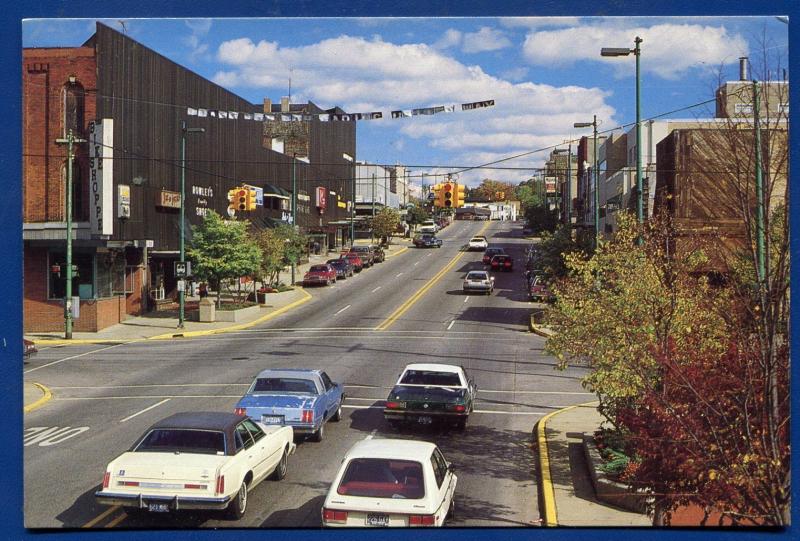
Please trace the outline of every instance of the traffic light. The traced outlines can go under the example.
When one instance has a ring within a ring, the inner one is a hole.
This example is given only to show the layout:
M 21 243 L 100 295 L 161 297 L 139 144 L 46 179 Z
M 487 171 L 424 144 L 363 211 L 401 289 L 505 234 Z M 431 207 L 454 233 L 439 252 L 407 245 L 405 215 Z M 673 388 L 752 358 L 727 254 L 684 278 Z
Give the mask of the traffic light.
M 246 210 L 250 211 L 255 210 L 257 206 L 256 197 L 256 189 L 252 187 L 247 187 L 248 192 L 246 206 L 247 206 Z
M 228 195 L 227 196 L 229 203 L 228 207 L 230 210 L 234 210 L 238 209 L 238 206 L 236 202 L 236 195 L 238 190 L 237 188 L 233 188 L 228 191 Z
M 443 206 L 442 189 L 442 185 L 437 184 L 432 186 L 432 193 L 434 194 L 433 201 L 435 207 L 439 208 Z
M 447 182 L 442 186 L 441 199 L 443 208 L 453 208 L 455 200 L 455 187 L 454 183 Z
M 500 201 L 505 199 L 505 193 L 502 191 L 498 191 L 496 194 L 496 200 Z
M 463 207 L 465 202 L 465 186 L 462 184 L 455 184 L 454 194 L 454 207 L 459 208 Z
M 234 196 L 234 208 L 240 211 L 244 211 L 248 210 L 248 204 L 250 193 L 249 189 L 243 188 L 236 188 Z

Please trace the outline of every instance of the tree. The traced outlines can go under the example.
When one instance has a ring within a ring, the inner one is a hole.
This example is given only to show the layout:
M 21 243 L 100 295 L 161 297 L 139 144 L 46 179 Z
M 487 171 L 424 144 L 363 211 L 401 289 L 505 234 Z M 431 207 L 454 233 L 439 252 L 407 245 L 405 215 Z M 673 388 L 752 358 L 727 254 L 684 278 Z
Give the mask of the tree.
M 553 233 L 544 232 L 538 245 L 537 268 L 541 270 L 547 275 L 554 278 L 560 278 L 566 276 L 568 270 L 566 264 L 566 258 L 572 254 L 579 253 L 584 256 L 590 252 L 590 244 L 585 241 L 572 239 L 571 229 L 563 224 L 560 224 Z
M 510 199 L 514 193 L 514 186 L 510 183 L 486 178 L 482 180 L 480 185 L 475 188 L 471 191 L 471 196 L 492 201 L 500 199 Z
M 555 209 L 550 209 L 548 205 L 542 204 L 536 204 L 525 208 L 524 213 L 528 226 L 532 229 L 535 234 L 539 234 L 546 231 L 553 232 L 560 222 L 559 217 L 559 212 Z
M 250 222 L 225 220 L 218 214 L 212 211 L 205 215 L 203 223 L 199 226 L 192 226 L 192 246 L 187 250 L 187 254 L 192 263 L 194 273 L 199 279 L 211 281 L 217 288 L 217 306 L 221 304 L 221 288 L 223 280 L 237 279 L 243 276 L 251 276 L 258 272 L 261 261 L 261 252 L 258 246 L 246 233 Z
M 524 212 L 527 208 L 544 205 L 544 200 L 536 186 L 531 183 L 526 182 L 519 185 L 515 188 L 515 196 L 521 203 Z
M 285 235 L 281 233 L 280 228 L 270 228 L 252 233 L 254 240 L 258 245 L 262 255 L 261 264 L 259 268 L 259 278 L 262 283 L 272 286 L 277 286 L 279 282 L 279 276 L 280 272 L 285 266 L 285 250 L 286 246 Z
M 400 222 L 400 216 L 399 211 L 393 208 L 383 207 L 371 220 L 371 228 L 374 236 L 380 239 L 386 238 L 388 239 L 396 230 Z
M 415 205 L 416 206 L 409 206 L 407 210 L 408 223 L 413 227 L 424 222 L 425 221 L 430 219 L 430 215 L 423 207 Z

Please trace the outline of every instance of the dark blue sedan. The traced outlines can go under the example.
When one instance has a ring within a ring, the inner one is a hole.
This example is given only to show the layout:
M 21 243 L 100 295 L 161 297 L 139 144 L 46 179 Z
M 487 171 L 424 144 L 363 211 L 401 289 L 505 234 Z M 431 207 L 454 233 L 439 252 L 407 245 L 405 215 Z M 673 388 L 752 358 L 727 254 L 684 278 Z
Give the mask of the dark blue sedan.
M 329 420 L 337 422 L 341 419 L 344 396 L 342 384 L 332 381 L 324 371 L 308 369 L 267 369 L 258 374 L 245 395 L 237 403 L 235 413 L 249 416 L 254 420 L 266 425 L 276 425 L 291 426 L 296 433 L 309 434 L 313 441 L 322 441 L 324 437 L 324 425 Z

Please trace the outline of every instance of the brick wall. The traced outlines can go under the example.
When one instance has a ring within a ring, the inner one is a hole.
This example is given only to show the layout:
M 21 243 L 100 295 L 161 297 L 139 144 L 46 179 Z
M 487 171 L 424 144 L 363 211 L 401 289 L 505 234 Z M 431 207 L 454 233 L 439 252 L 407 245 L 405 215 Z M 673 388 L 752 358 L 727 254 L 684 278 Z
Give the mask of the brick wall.
M 84 131 L 95 115 L 96 67 L 94 49 L 89 47 L 72 48 L 46 48 L 24 49 L 22 62 L 23 84 L 23 221 L 30 222 L 63 221 L 66 195 L 65 186 L 62 182 L 62 168 L 66 161 L 67 152 L 65 146 L 56 144 L 55 140 L 64 136 L 63 125 L 62 89 L 72 74 L 85 90 Z M 75 221 L 88 221 L 88 181 L 89 175 L 86 145 L 78 145 L 75 150 L 76 157 L 75 166 L 79 167 L 82 180 L 81 193 L 75 195 L 75 202 L 83 201 L 84 205 L 74 210 Z

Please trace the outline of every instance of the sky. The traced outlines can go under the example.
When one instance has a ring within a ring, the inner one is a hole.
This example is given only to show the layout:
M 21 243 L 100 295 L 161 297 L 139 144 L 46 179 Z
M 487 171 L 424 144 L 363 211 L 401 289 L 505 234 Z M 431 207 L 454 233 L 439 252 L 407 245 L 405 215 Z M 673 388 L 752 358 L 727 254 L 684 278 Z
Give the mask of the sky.
M 371 163 L 407 165 L 417 183 L 425 172 L 427 184 L 448 172 L 458 172 L 457 180 L 472 187 L 485 178 L 516 183 L 530 178 L 554 148 L 564 148 L 592 130 L 573 128 L 574 122 L 590 122 L 596 114 L 600 132 L 632 124 L 635 119 L 635 57 L 600 57 L 601 47 L 634 47 L 634 37 L 641 36 L 641 119 L 653 117 L 691 119 L 713 117 L 714 103 L 699 104 L 712 99 L 720 80 L 738 80 L 739 56 L 751 57 L 753 77 L 764 78 L 764 55 L 772 78 L 783 78 L 782 68 L 788 68 L 788 23 L 779 17 L 678 17 L 332 18 L 98 19 L 155 51 L 252 102 L 259 103 L 267 96 L 275 102 L 291 93 L 292 103 L 312 101 L 323 108 L 338 106 L 349 112 L 384 112 L 383 120 L 358 121 L 356 159 Z M 93 35 L 96 19 L 32 19 L 22 21 L 23 47 L 77 46 Z M 389 118 L 392 110 L 455 105 L 455 112 L 398 119 Z M 459 104 L 494 99 L 495 106 L 463 112 Z

